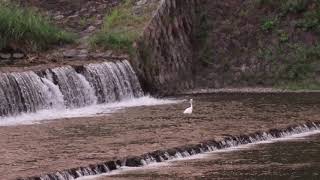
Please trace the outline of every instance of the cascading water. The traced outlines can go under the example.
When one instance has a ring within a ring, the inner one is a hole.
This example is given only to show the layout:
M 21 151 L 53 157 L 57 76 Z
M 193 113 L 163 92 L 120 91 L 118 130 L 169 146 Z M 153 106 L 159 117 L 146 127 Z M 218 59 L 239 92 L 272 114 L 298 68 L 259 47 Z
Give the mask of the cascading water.
M 47 70 L 38 74 L 32 71 L 12 73 L 4 73 L 0 74 L 0 117 L 17 115 L 23 113 L 35 112 L 46 109 L 66 109 L 77 108 L 102 103 L 112 102 L 124 99 L 136 97 L 141 97 L 143 93 L 136 75 L 127 60 L 115 62 L 107 62 L 99 64 L 90 64 L 83 67 L 80 72 L 70 66 L 59 67 Z
M 48 81 L 46 86 L 40 77 L 35 73 L 31 71 L 27 72 L 17 73 L 4 74 L 0 74 L 0 98 L 1 100 L 0 105 L 0 116 L 15 115 L 21 112 L 34 112 L 38 110 L 52 107 L 57 99 L 52 92 L 52 88 L 54 88 L 53 84 Z
M 54 80 L 58 85 L 64 97 L 65 102 L 66 106 L 70 108 L 81 107 L 93 104 L 97 103 L 96 102 L 96 96 L 94 95 L 94 91 L 92 87 L 90 86 L 88 81 L 80 74 L 75 71 L 75 69 L 70 66 L 64 66 L 66 67 L 61 67 L 55 68 L 50 71 L 47 71 L 47 73 L 51 73 L 54 75 L 48 74 L 46 75 L 48 76 L 52 76 Z
M 84 75 L 89 81 L 91 86 L 94 87 L 96 96 L 98 97 L 98 103 L 112 102 L 116 100 L 121 100 L 126 98 L 139 97 L 143 95 L 143 93 L 138 80 L 135 73 L 131 67 L 128 61 L 124 61 L 122 62 L 117 62 L 115 63 L 111 62 L 99 64 L 91 64 L 84 66 Z
M 307 122 L 307 123 L 298 125 L 290 126 L 286 128 L 282 129 L 272 129 L 268 131 L 264 132 L 258 132 L 246 135 L 233 136 L 227 137 L 221 141 L 209 140 L 196 144 L 188 145 L 165 150 L 159 150 L 148 153 L 138 156 L 129 157 L 119 160 L 103 162 L 95 165 L 90 165 L 86 167 L 83 167 L 68 169 L 44 175 L 22 178 L 18 179 L 20 180 L 73 180 L 92 175 L 98 175 L 111 172 L 119 169 L 122 167 L 141 167 L 146 166 L 150 164 L 164 162 L 177 159 L 186 158 L 194 155 L 226 149 L 244 145 L 252 144 L 260 142 L 266 142 L 279 139 L 297 135 L 302 135 L 310 133 L 319 133 L 320 127 L 320 122 Z

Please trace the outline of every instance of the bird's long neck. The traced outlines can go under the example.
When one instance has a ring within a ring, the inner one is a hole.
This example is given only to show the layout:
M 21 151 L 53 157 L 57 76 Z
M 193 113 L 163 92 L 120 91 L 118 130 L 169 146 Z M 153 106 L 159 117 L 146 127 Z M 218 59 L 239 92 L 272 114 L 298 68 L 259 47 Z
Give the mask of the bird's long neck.
M 193 106 L 193 105 L 192 101 L 190 101 L 191 109 Z

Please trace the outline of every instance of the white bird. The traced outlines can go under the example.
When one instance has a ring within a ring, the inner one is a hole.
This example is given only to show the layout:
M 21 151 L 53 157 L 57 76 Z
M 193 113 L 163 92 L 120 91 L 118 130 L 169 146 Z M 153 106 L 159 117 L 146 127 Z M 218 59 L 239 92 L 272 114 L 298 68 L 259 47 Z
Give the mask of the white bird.
M 192 114 L 193 108 L 193 106 L 192 102 L 193 104 L 193 99 L 190 99 L 190 104 L 191 106 L 189 108 L 185 109 L 183 113 L 186 114 Z

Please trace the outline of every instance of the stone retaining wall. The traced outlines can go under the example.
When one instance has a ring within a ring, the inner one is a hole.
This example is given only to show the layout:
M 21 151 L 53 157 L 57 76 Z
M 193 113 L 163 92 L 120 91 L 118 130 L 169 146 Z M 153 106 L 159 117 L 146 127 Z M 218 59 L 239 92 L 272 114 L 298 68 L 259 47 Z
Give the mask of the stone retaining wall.
M 149 24 L 145 29 L 141 39 L 137 41 L 138 52 L 133 64 L 139 76 L 144 89 L 153 94 L 172 94 L 193 87 L 193 59 L 194 53 L 193 49 L 194 43 L 194 38 L 197 21 L 197 12 L 202 0 L 162 0 L 157 10 Z

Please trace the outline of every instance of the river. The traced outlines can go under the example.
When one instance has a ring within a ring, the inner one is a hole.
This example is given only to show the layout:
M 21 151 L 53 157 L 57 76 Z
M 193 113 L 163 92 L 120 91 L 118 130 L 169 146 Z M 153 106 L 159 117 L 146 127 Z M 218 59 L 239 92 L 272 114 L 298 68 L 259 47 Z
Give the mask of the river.
M 268 142 L 252 145 L 247 145 L 240 147 L 196 156 L 191 159 L 179 160 L 161 164 L 156 164 L 143 168 L 126 168 L 111 175 L 107 176 L 103 176 L 92 178 L 101 180 L 104 179 L 221 179 L 225 180 L 230 179 L 312 179 L 320 179 L 320 134 L 316 134 L 305 137 L 297 137 L 290 139 L 279 140 L 272 142 Z

